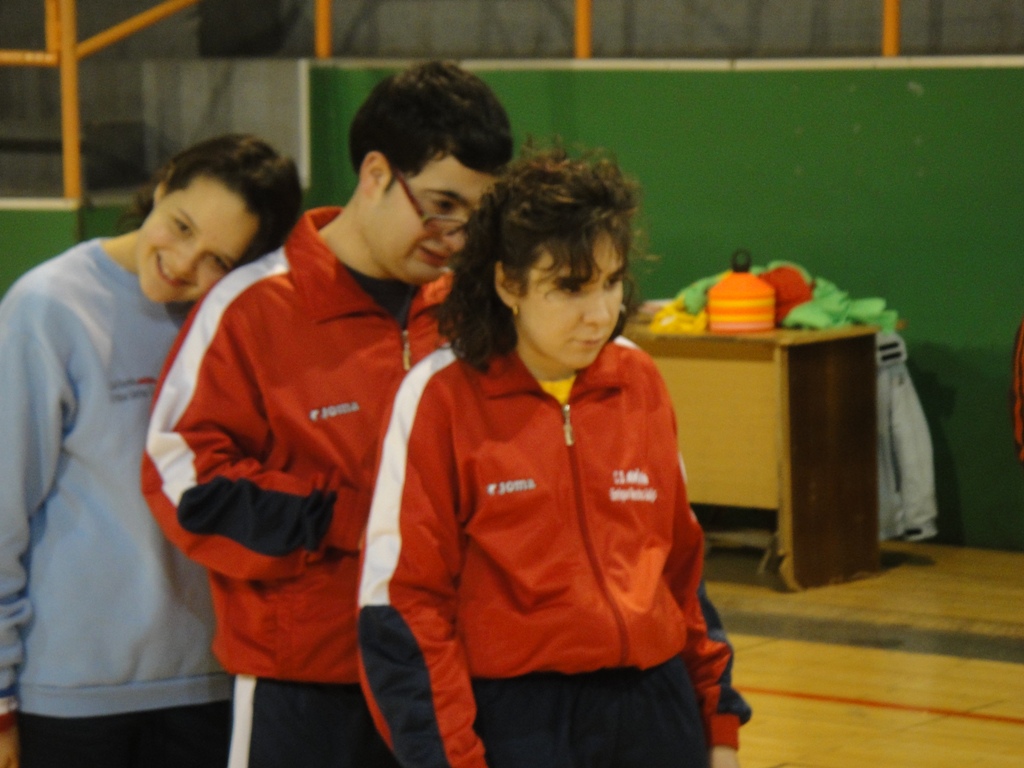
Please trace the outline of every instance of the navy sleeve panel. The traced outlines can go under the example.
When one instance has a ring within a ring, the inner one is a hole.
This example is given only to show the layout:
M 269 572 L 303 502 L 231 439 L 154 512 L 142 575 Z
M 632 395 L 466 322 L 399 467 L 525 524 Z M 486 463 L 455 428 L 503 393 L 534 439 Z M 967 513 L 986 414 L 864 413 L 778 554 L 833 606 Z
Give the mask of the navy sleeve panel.
M 234 541 L 254 552 L 269 556 L 284 556 L 301 548 L 311 552 L 316 551 L 330 526 L 336 493 L 316 491 L 305 497 L 262 489 L 247 478 L 233 481 L 218 476 L 211 481 L 191 488 L 182 495 L 178 508 L 178 519 L 184 529 L 195 534 L 219 534 Z
M 411 631 L 399 613 L 392 606 L 367 606 L 359 610 L 358 639 L 365 674 L 375 702 L 391 732 L 393 751 L 403 765 L 413 765 L 423 768 L 450 768 L 440 733 L 432 698 L 432 690 L 424 658 Z
M 723 643 L 730 648 L 730 655 L 728 663 L 719 681 L 721 688 L 721 694 L 717 711 L 721 714 L 733 714 L 737 716 L 741 724 L 746 724 L 752 717 L 752 708 L 733 686 L 731 676 L 733 660 L 732 648 L 717 610 L 708 597 L 703 579 L 698 588 L 698 595 L 702 611 L 708 631 L 708 635 L 713 641 Z

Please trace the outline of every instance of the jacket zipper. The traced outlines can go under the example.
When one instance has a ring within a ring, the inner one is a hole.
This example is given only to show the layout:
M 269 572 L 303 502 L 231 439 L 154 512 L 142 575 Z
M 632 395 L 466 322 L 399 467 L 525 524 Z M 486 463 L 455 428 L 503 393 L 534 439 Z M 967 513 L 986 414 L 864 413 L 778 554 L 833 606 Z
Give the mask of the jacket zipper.
M 410 343 L 408 329 L 402 329 L 402 352 L 403 366 L 405 371 L 409 371 L 412 364 L 412 353 Z
M 581 475 L 575 444 L 574 433 L 570 418 L 570 407 L 567 402 L 562 407 L 564 433 L 569 454 L 578 521 L 589 563 L 602 593 L 616 621 L 620 639 L 620 666 L 625 666 L 628 656 L 628 636 L 624 620 L 612 597 L 595 552 L 586 518 Z

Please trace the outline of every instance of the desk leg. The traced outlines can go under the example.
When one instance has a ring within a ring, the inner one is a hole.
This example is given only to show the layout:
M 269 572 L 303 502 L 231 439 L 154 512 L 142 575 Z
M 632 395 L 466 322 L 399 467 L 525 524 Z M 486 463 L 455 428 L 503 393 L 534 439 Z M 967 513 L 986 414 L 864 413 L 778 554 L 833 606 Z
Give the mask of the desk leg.
M 789 467 L 781 474 L 788 479 L 788 492 L 781 493 L 779 516 L 781 574 L 789 587 L 796 589 L 826 585 L 868 575 L 880 569 L 878 514 L 875 343 L 873 335 L 785 347 L 787 359 L 784 371 L 788 386 L 788 451 Z

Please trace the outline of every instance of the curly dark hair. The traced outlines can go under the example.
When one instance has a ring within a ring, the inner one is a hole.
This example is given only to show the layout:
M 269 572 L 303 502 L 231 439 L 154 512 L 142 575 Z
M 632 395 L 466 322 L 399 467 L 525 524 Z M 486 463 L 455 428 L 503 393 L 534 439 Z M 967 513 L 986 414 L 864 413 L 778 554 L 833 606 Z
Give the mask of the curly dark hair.
M 554 260 L 551 272 L 569 271 L 560 282 L 567 287 L 587 285 L 595 271 L 595 243 L 606 235 L 622 258 L 625 277 L 625 308 L 616 335 L 633 304 L 634 289 L 628 270 L 634 239 L 633 220 L 639 205 L 639 186 L 623 174 L 615 160 L 594 150 L 573 159 L 562 146 L 546 150 L 527 149 L 520 158 L 512 162 L 486 195 L 467 226 L 466 246 L 452 261 L 452 289 L 437 314 L 441 330 L 458 356 L 481 370 L 492 356 L 510 353 L 518 342 L 512 312 L 500 299 L 494 285 L 495 265 L 500 262 L 509 288 L 524 295 L 529 281 L 529 271 L 547 251 Z

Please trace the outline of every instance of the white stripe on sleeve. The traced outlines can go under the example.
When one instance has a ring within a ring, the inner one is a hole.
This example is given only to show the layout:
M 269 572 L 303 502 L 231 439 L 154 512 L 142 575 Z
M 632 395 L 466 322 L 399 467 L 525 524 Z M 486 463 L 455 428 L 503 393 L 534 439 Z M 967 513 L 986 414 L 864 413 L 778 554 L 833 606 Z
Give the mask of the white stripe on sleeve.
M 215 285 L 205 298 L 165 378 L 154 404 L 146 439 L 146 452 L 154 463 L 163 481 L 163 492 L 173 504 L 178 505 L 182 494 L 196 484 L 193 453 L 189 445 L 174 429 L 192 399 L 202 362 L 217 331 L 226 308 L 242 293 L 260 280 L 288 272 L 289 266 L 282 248 L 233 271 Z
M 359 590 L 359 607 L 390 605 L 389 584 L 397 565 L 401 550 L 400 514 L 405 478 L 409 438 L 422 395 L 431 378 L 456 360 L 450 349 L 445 348 L 435 352 L 416 365 L 405 378 L 397 393 L 389 425 L 384 439 L 366 535 L 365 558 Z

